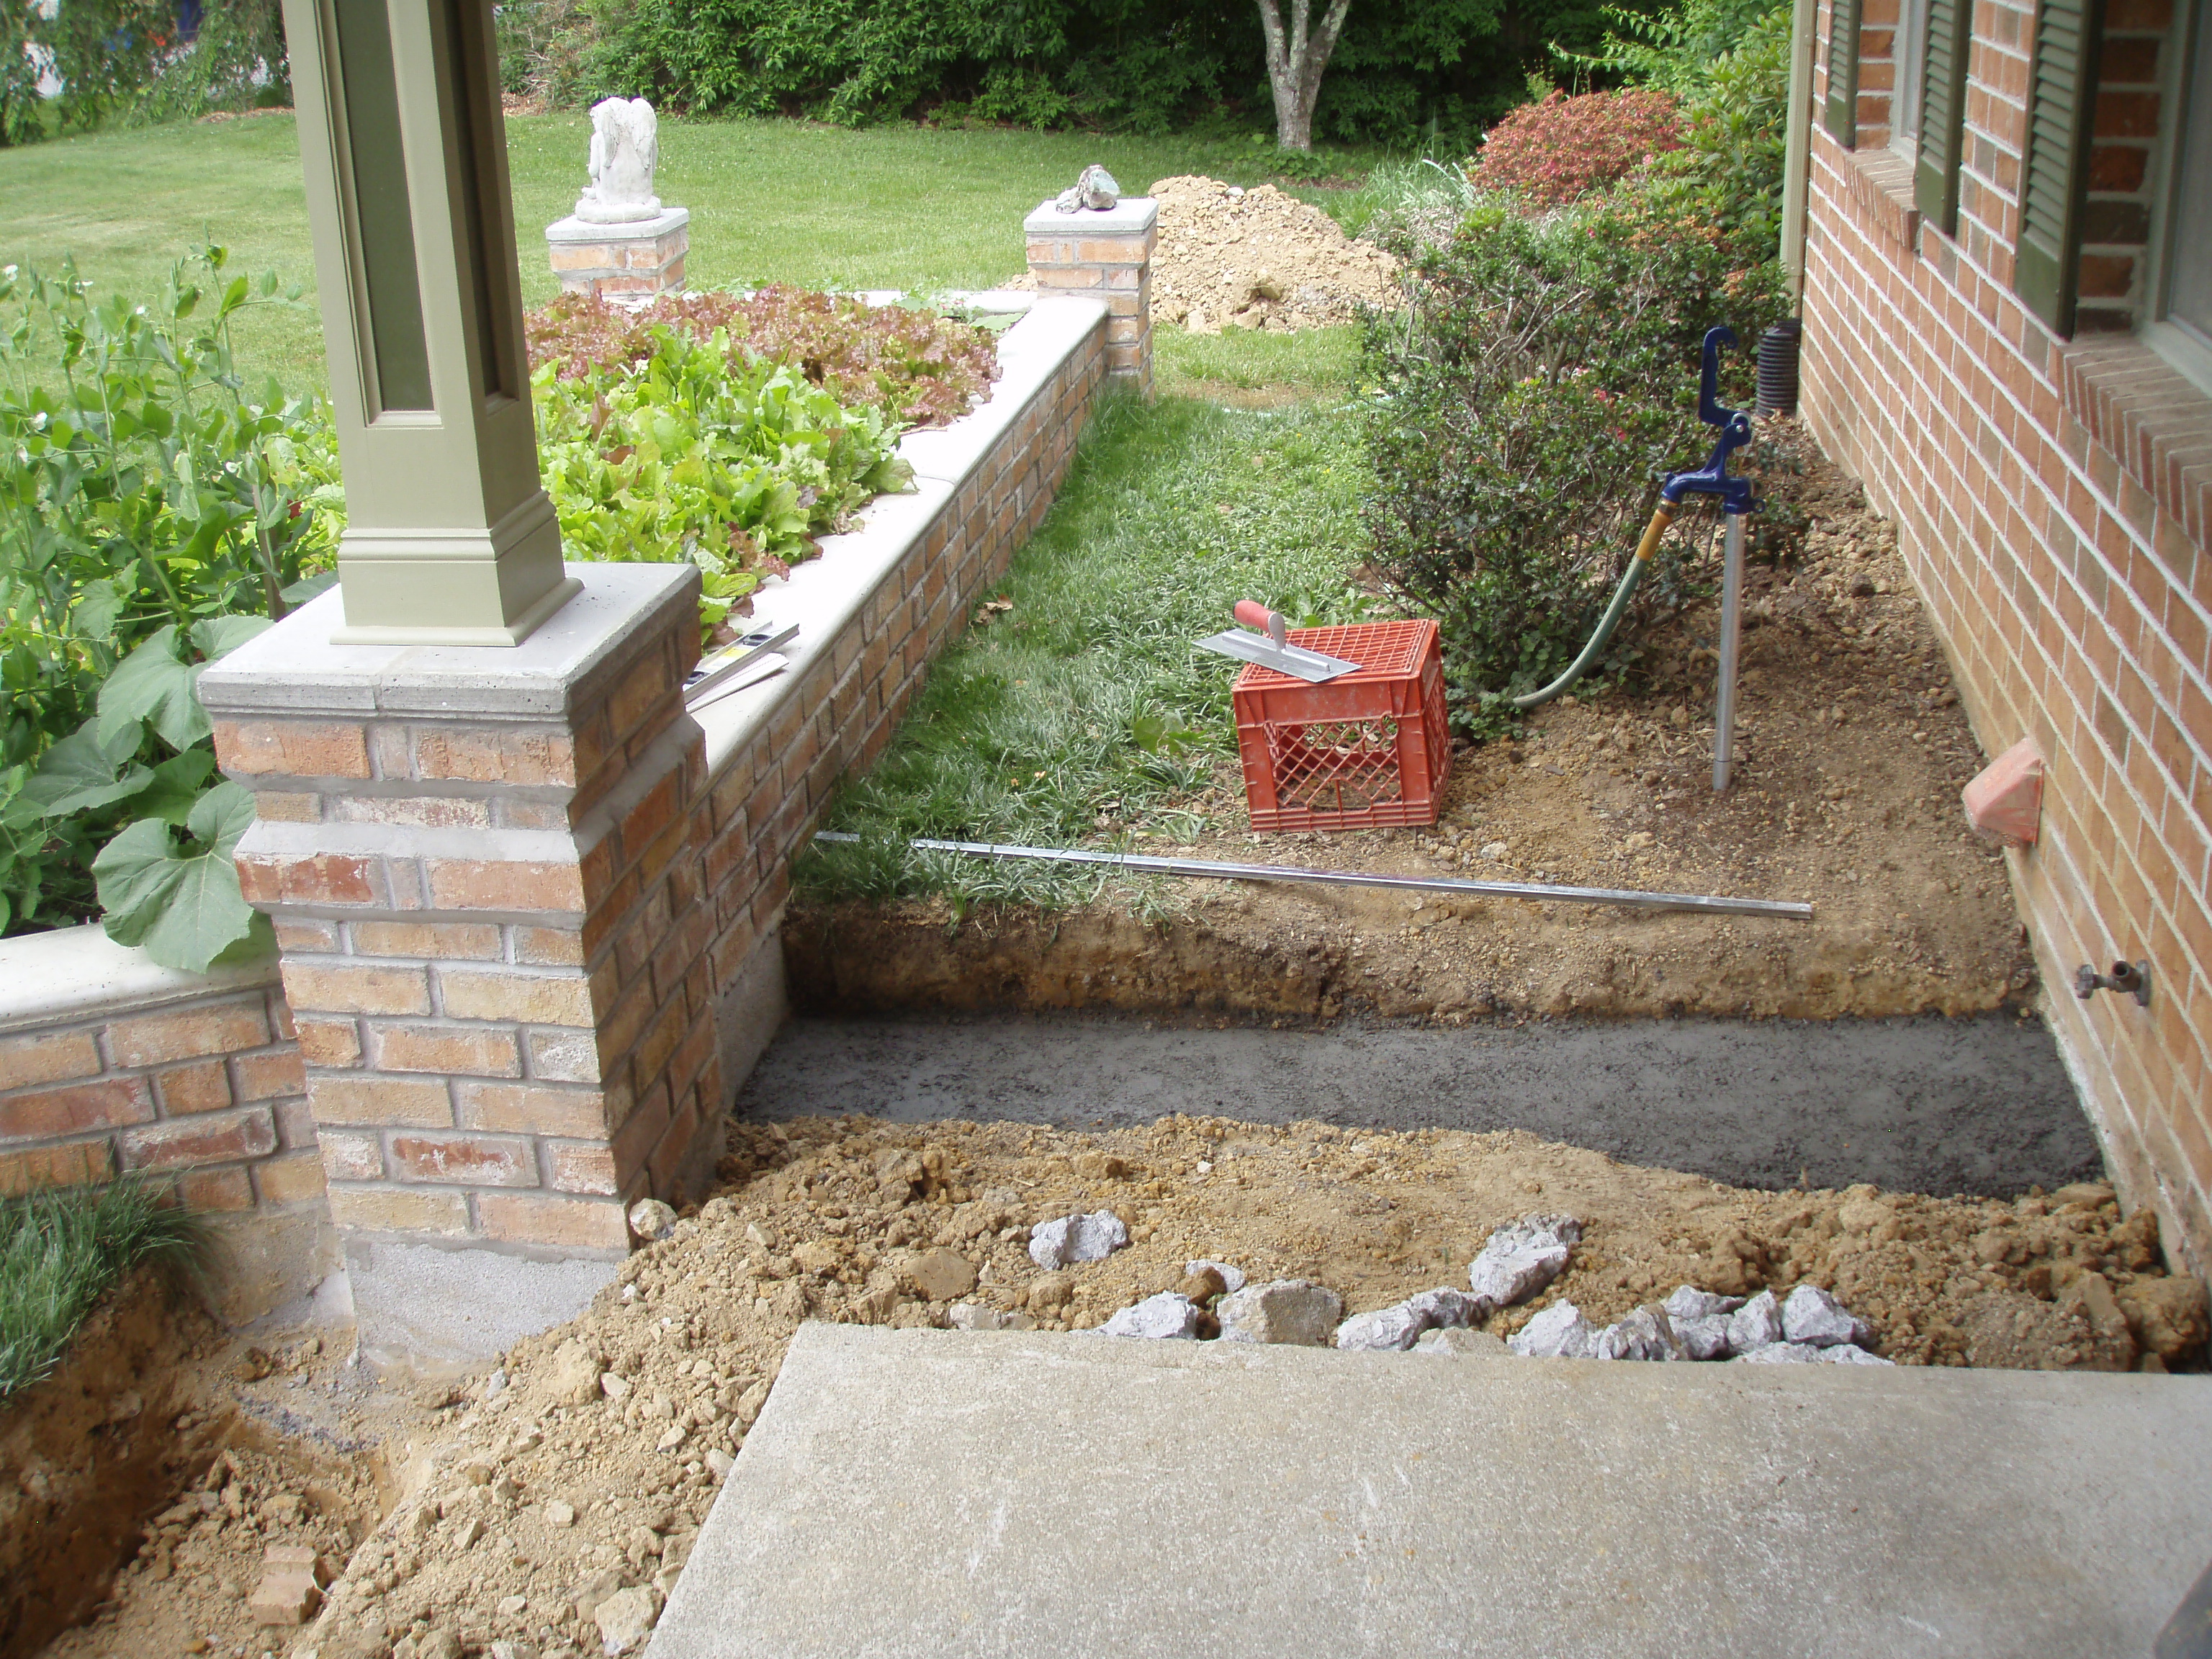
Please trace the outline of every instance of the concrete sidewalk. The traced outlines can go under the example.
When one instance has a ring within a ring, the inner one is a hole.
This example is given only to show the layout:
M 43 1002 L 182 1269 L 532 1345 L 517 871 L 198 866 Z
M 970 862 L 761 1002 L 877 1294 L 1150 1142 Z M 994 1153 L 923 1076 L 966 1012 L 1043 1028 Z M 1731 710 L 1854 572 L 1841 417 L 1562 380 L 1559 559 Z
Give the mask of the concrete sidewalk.
M 2141 1655 L 2212 1553 L 2212 1383 L 2202 1377 L 1517 1360 L 808 1324 L 801 1329 L 659 1625 L 648 1659 L 918 1659 L 974 1655 L 1130 1659 L 1449 1654 L 1713 1659 L 1824 1655 L 2109 1659 Z

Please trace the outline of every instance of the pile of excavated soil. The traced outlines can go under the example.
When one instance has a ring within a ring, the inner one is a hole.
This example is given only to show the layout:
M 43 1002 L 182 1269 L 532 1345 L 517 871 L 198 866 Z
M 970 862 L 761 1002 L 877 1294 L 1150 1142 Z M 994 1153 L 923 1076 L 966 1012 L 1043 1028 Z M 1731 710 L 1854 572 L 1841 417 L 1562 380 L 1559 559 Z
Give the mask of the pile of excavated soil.
M 1757 1193 L 1628 1164 L 1521 1133 L 1385 1133 L 1179 1117 L 1097 1136 L 1009 1123 L 906 1127 L 853 1117 L 732 1127 L 720 1192 L 625 1267 L 583 1317 L 516 1346 L 441 1417 L 387 1416 L 384 1458 L 397 1472 L 390 1508 L 373 1534 L 352 1544 L 380 1456 L 358 1450 L 350 1486 L 319 1493 L 285 1465 L 229 1453 L 160 1517 L 102 1620 L 50 1649 L 58 1656 L 288 1650 L 301 1659 L 456 1659 L 520 1643 L 548 1659 L 637 1650 L 802 1320 L 942 1326 L 962 1301 L 1024 1315 L 1045 1328 L 1082 1329 L 1179 1280 L 1194 1257 L 1231 1262 L 1255 1279 L 1301 1276 L 1331 1286 L 1358 1313 L 1438 1285 L 1459 1285 L 1492 1226 L 1535 1210 L 1577 1216 L 1583 1233 L 1565 1273 L 1539 1299 L 1488 1321 L 1502 1335 L 1560 1298 L 1601 1323 L 1686 1282 L 1731 1293 L 1818 1284 L 1875 1326 L 1877 1350 L 1900 1363 L 2160 1368 L 2197 1363 L 2206 1328 L 2201 1286 L 2162 1273 L 2151 1216 L 2123 1218 L 2108 1188 L 2090 1183 L 2008 1204 L 1875 1191 Z M 309 1629 L 248 1634 L 243 1608 L 263 1547 L 312 1541 L 337 1570 L 325 1610 Z M 1025 1252 L 1032 1224 L 1103 1207 L 1123 1218 L 1133 1242 L 1105 1261 L 1046 1273 Z M 293 1352 L 273 1380 L 240 1391 L 268 1404 L 331 1387 L 326 1361 Z
M 1269 185 L 1247 189 L 1201 176 L 1176 176 L 1157 181 L 1149 193 L 1158 202 L 1158 240 L 1152 264 L 1152 310 L 1155 322 L 1216 334 L 1225 325 L 1289 332 L 1352 320 L 1360 304 L 1385 307 L 1395 302 L 1395 258 L 1378 246 L 1348 238 L 1328 215 Z M 1035 288 L 1034 276 L 1024 276 L 1002 286 L 1024 290 Z
M 1387 306 L 1395 299 L 1395 259 L 1377 246 L 1350 239 L 1328 214 L 1269 185 L 1247 190 L 1201 176 L 1177 176 L 1158 180 L 1149 193 L 1158 202 L 1159 238 L 1152 272 L 1154 319 L 1202 333 L 1218 332 L 1224 324 L 1286 332 L 1352 320 L 1357 305 Z
M 1180 912 L 1162 927 L 1119 894 L 1069 912 L 981 908 L 961 918 L 935 897 L 890 905 L 794 903 L 784 934 L 796 999 L 823 1010 L 1115 1008 L 1150 1013 L 1322 1019 L 1351 1012 L 1464 1021 L 1486 1013 L 1838 1017 L 1972 1013 L 2032 1001 L 2035 974 L 1998 853 L 1971 836 L 1959 792 L 1984 763 L 1888 525 L 1789 420 L 1762 427 L 1804 471 L 1789 483 L 1811 518 L 1801 550 L 1747 574 L 1735 780 L 1725 795 L 1711 789 L 1716 602 L 1678 616 L 1648 641 L 1642 683 L 1540 709 L 1520 738 L 1460 750 L 1435 829 L 1251 835 L 1240 770 L 1225 761 L 1205 792 L 1163 805 L 1201 827 L 1185 842 L 1104 817 L 1091 842 L 1200 859 L 1811 902 L 1812 922 L 1360 889 L 1190 881 L 1170 887 Z

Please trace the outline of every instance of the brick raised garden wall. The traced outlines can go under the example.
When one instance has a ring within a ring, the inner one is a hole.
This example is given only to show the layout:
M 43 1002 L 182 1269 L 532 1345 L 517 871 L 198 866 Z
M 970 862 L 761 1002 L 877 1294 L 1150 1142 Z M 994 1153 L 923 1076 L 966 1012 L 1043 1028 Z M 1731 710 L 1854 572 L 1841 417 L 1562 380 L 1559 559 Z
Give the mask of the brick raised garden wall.
M 167 1182 L 184 1201 L 236 1223 L 271 1223 L 297 1261 L 272 1263 L 263 1249 L 234 1248 L 233 1310 L 249 1315 L 306 1287 L 319 1269 L 313 1245 L 321 1231 L 325 1185 L 299 1049 L 273 963 L 204 977 L 171 973 L 107 940 L 95 927 L 25 937 L 0 944 L 10 1006 L 0 1007 L 0 1196 L 11 1197 L 51 1187 L 100 1184 L 119 1171 L 143 1171 Z
M 2116 229 L 2087 251 L 2082 331 L 2061 342 L 2024 310 L 2011 290 L 2032 7 L 1996 0 L 1975 9 L 1957 234 L 1946 235 L 1912 210 L 1909 169 L 1887 149 L 1887 82 L 1863 76 L 1856 153 L 1814 130 L 1805 300 L 1804 412 L 1820 439 L 1899 525 L 1902 550 L 1943 639 L 1985 751 L 2032 737 L 2049 763 L 2040 843 L 2009 865 L 2046 988 L 2046 1009 L 2130 1202 L 2154 1204 L 2191 1271 L 2212 1267 L 2212 401 L 2124 331 L 2141 278 Z M 2096 190 L 2124 192 L 2138 182 L 2148 147 L 2127 83 L 2154 79 L 2141 61 L 2170 46 L 2167 0 L 2108 8 L 2106 28 L 2129 48 L 2110 54 L 2091 173 Z M 2108 993 L 2083 1003 L 2069 989 L 2075 966 L 2148 957 L 2154 978 L 2150 1007 Z M 1888 9 L 1868 5 L 1866 50 L 1887 58 Z M 1822 4 L 1818 38 L 1825 58 L 1829 8 Z

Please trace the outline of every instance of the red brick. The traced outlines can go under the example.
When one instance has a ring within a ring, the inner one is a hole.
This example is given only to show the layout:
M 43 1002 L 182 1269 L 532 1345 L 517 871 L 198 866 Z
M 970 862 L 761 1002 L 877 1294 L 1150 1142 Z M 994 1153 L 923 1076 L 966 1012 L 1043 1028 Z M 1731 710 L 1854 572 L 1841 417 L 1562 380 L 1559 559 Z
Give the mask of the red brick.
M 212 1212 L 238 1212 L 253 1208 L 254 1195 L 250 1176 L 245 1168 L 228 1167 L 215 1169 L 187 1170 L 178 1178 L 177 1191 L 179 1200 L 189 1209 Z
M 264 1010 L 258 1000 L 253 1003 L 235 1003 L 117 1020 L 108 1026 L 109 1051 L 118 1066 L 143 1066 L 265 1046 L 271 1040 Z
M 612 1195 L 619 1191 L 611 1148 L 603 1143 L 553 1142 L 547 1144 L 548 1185 L 555 1191 L 574 1194 Z
M 155 1115 L 149 1085 L 143 1079 L 135 1077 L 29 1091 L 0 1099 L 0 1139 L 52 1139 L 149 1121 Z
M 574 864 L 526 861 L 487 862 L 433 859 L 426 860 L 430 902 L 438 908 L 526 913 L 583 910 L 583 879 Z
M 171 1116 L 228 1108 L 233 1103 L 230 1079 L 225 1062 L 216 1060 L 171 1067 L 155 1074 L 161 1111 Z
M 499 782 L 518 787 L 574 785 L 577 781 L 575 753 L 569 735 L 557 729 L 433 728 L 417 733 L 415 746 L 415 775 L 420 778 Z
M 416 957 L 428 960 L 464 959 L 497 960 L 501 950 L 500 929 L 494 924 L 358 921 L 350 926 L 349 937 L 354 951 L 368 956 Z
M 431 1007 L 427 972 L 422 967 L 352 962 L 338 963 L 286 961 L 283 976 L 289 1000 L 295 1012 L 382 1015 L 428 1014 Z
M 444 1013 L 453 1018 L 510 1020 L 523 1024 L 591 1026 L 595 1019 L 588 982 L 580 975 L 467 969 L 442 967 L 436 973 Z
M 300 1049 L 295 1048 L 235 1057 L 232 1063 L 236 1079 L 238 1098 L 248 1102 L 303 1094 L 306 1085 L 304 1063 Z
M 103 1066 L 91 1032 L 81 1030 L 43 1032 L 0 1040 L 0 1091 L 99 1075 Z
M 106 1139 L 51 1146 L 34 1146 L 15 1152 L 0 1152 L 0 1198 L 19 1197 L 35 1191 L 104 1183 L 112 1176 L 112 1146 Z
M 629 1239 L 623 1206 L 620 1200 L 485 1192 L 478 1200 L 478 1212 L 484 1236 L 505 1242 L 599 1250 L 612 1255 L 627 1249 Z
M 462 1025 L 398 1024 L 374 1026 L 370 1032 L 370 1064 L 380 1070 L 458 1073 L 473 1076 L 519 1077 L 521 1069 L 516 1035 L 512 1030 L 487 1030 Z
M 274 1120 L 266 1108 L 257 1107 L 219 1114 L 209 1114 L 125 1132 L 118 1139 L 122 1162 L 126 1169 L 167 1169 L 236 1161 L 263 1157 L 276 1149 Z
M 307 1017 L 297 1020 L 298 1041 L 305 1061 L 325 1067 L 344 1067 L 358 1064 L 362 1053 L 358 1025 L 352 1020 L 322 1019 Z
M 477 1186 L 535 1187 L 538 1180 L 532 1146 L 528 1139 L 464 1134 L 426 1135 L 395 1134 L 389 1144 L 394 1172 L 405 1180 Z
M 367 779 L 370 775 L 365 735 L 359 726 L 287 720 L 216 721 L 213 738 L 222 769 L 232 775 Z
M 310 1077 L 310 1099 L 318 1124 L 374 1124 L 432 1127 L 449 1127 L 454 1121 L 447 1085 L 442 1081 L 394 1079 L 358 1074 L 316 1074 Z
M 340 1228 L 356 1231 L 459 1236 L 469 1232 L 468 1199 L 461 1193 L 414 1188 L 339 1186 L 330 1189 L 329 1201 L 332 1221 Z
M 460 1126 L 466 1128 L 576 1138 L 602 1138 L 608 1133 L 607 1109 L 605 1096 L 598 1089 L 568 1089 L 533 1084 L 505 1084 L 465 1080 L 454 1085 Z

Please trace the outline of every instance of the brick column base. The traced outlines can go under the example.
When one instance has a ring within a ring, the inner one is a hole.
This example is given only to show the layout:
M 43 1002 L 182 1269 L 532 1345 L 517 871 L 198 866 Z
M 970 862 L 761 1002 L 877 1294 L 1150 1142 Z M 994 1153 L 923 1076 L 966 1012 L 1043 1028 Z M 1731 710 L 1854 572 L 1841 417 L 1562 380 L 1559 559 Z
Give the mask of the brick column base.
M 223 770 L 256 791 L 259 817 L 236 852 L 246 896 L 275 919 L 334 1221 L 342 1233 L 566 1255 L 619 1255 L 629 1247 L 625 1207 L 641 1194 L 673 1198 L 704 1182 L 722 1103 L 701 872 L 706 781 L 702 735 L 681 708 L 680 681 L 697 656 L 696 574 L 680 565 L 579 565 L 586 589 L 514 649 L 330 645 L 341 600 L 328 593 L 210 670 L 201 683 Z
M 1158 236 L 1158 204 L 1150 198 L 1123 198 L 1115 209 L 1062 213 L 1048 200 L 1024 220 L 1028 263 L 1042 294 L 1081 294 L 1105 299 L 1109 311 L 1106 365 L 1109 376 L 1134 386 L 1148 399 L 1153 392 L 1150 266 Z
M 644 301 L 663 292 L 679 291 L 684 287 L 684 260 L 688 249 L 688 209 L 668 208 L 653 219 L 623 224 L 588 223 L 572 216 L 550 225 L 546 233 L 551 266 L 564 292 L 592 295 L 612 300 Z

